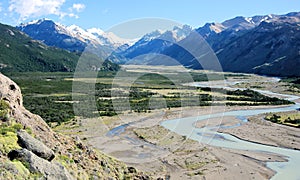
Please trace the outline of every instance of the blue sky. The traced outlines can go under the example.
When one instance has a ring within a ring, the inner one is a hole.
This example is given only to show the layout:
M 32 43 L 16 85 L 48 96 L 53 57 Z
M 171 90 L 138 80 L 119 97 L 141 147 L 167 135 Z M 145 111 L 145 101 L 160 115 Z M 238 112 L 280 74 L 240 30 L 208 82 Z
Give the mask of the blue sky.
M 75 24 L 85 28 L 97 27 L 106 30 L 117 24 L 133 19 L 152 17 L 169 19 L 184 24 L 188 24 L 195 28 L 203 25 L 207 22 L 221 22 L 225 20 L 239 15 L 248 16 L 270 14 L 283 14 L 294 11 L 300 11 L 300 0 L 253 0 L 249 1 L 237 0 L 187 0 L 183 1 L 173 0 L 90 0 L 0 0 L 0 22 L 5 24 L 16 25 L 22 22 L 27 22 L 34 19 L 49 18 L 57 22 L 67 25 Z

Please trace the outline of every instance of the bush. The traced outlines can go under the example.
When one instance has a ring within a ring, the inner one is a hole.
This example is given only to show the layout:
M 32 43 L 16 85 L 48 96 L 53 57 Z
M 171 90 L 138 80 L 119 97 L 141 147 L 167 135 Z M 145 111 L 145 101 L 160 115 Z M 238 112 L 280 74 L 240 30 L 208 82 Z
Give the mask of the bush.
M 0 120 L 8 120 L 9 110 L 9 105 L 6 101 L 2 100 L 0 100 Z

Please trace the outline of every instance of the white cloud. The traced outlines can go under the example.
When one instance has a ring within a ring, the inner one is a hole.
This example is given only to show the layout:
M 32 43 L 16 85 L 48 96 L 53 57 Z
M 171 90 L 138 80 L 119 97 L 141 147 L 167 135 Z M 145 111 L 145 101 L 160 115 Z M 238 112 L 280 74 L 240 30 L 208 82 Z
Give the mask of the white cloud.
M 61 13 L 60 16 L 60 18 L 63 18 L 67 16 L 68 17 L 74 18 L 78 19 L 79 17 L 79 16 L 73 13 Z
M 61 7 L 65 2 L 65 0 L 10 0 L 9 10 L 10 12 L 14 12 L 20 15 L 20 20 L 25 20 L 29 17 L 38 17 L 40 16 L 52 14 L 61 16 L 62 13 L 60 9 Z
M 69 17 L 78 19 L 80 17 L 75 13 L 81 12 L 84 8 L 85 10 L 85 5 L 83 4 L 76 3 L 72 5 L 72 6 L 68 8 L 64 7 L 64 10 L 62 10 L 62 7 L 66 1 L 67 0 L 9 0 L 9 5 L 8 9 L 11 13 L 15 13 L 19 15 L 19 20 L 17 21 L 23 21 L 29 18 L 36 18 L 41 16 L 52 15 L 56 15 L 60 17 L 60 18 Z M 0 4 L 0 12 L 1 10 L 1 2 Z
M 72 8 L 76 10 L 78 12 L 82 11 L 85 7 L 85 5 L 83 4 L 73 4 Z

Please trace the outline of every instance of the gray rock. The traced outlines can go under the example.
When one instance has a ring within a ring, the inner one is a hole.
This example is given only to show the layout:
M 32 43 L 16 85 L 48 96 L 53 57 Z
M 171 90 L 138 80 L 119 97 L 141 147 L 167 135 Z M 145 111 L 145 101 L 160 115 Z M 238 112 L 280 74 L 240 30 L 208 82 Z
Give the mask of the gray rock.
M 23 101 L 20 88 L 19 89 L 18 85 L 11 80 L 9 78 L 5 76 L 0 73 L 0 83 L 1 87 L 0 92 L 0 98 L 4 100 L 9 103 L 11 108 L 17 108 L 21 106 L 23 106 Z
M 1 170 L 5 170 L 15 175 L 19 174 L 19 171 L 16 167 L 16 166 L 11 163 L 5 162 L 1 162 L 0 164 L 0 168 Z M 2 176 L 3 178 L 2 171 L 0 174 L 0 180 Z
M 15 150 L 11 151 L 8 155 L 11 160 L 16 159 L 27 164 L 28 164 L 28 168 L 30 172 L 34 173 L 38 173 L 42 174 L 44 179 L 51 180 L 72 180 L 74 179 L 70 174 L 61 164 L 57 163 L 50 162 L 46 160 L 39 157 L 26 149 L 22 148 L 24 149 L 19 150 Z
M 18 144 L 22 147 L 27 149 L 35 154 L 40 157 L 50 161 L 55 157 L 54 152 L 49 148 L 41 142 L 34 138 L 25 131 L 22 130 L 17 133 L 18 139 Z
M 127 168 L 129 172 L 130 173 L 137 173 L 137 170 L 133 167 L 129 167 Z

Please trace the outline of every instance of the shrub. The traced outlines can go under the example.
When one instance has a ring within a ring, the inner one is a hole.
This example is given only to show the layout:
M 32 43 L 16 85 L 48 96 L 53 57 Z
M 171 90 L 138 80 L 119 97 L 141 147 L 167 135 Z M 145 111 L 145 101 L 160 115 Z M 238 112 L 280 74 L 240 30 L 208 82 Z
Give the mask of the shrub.
M 9 109 L 9 105 L 6 101 L 2 100 L 0 100 L 0 120 L 6 120 L 8 119 Z

